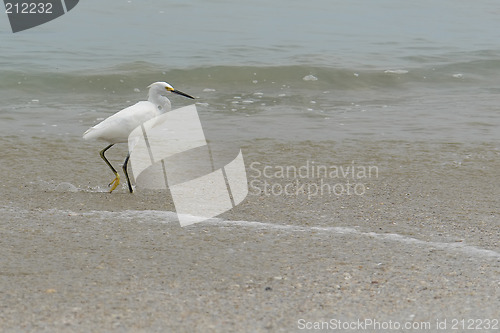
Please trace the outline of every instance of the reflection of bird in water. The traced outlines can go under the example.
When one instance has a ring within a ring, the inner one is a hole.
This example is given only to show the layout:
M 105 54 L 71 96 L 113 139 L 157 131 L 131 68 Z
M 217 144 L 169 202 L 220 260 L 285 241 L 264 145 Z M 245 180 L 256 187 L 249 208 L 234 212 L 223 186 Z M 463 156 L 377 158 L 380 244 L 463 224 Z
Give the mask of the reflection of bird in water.
M 84 133 L 83 138 L 87 140 L 92 139 L 97 139 L 106 141 L 110 143 L 107 147 L 100 151 L 100 155 L 116 176 L 109 186 L 111 186 L 110 193 L 120 184 L 120 176 L 104 155 L 107 150 L 117 143 L 127 143 L 129 135 L 136 127 L 157 116 L 171 110 L 171 105 L 170 101 L 164 94 L 168 92 L 175 93 L 193 99 L 194 97 L 174 89 L 171 85 L 165 82 L 155 82 L 149 86 L 148 101 L 141 101 L 116 113 L 94 126 L 90 128 Z M 127 171 L 127 166 L 130 155 L 129 151 L 122 167 L 125 175 L 130 193 L 134 192 L 133 191 Z

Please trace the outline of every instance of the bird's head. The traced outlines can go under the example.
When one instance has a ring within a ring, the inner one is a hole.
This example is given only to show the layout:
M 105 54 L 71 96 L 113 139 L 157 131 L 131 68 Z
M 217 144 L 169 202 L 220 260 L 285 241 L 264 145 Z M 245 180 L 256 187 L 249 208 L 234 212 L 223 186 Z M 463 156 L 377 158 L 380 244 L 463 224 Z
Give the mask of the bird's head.
M 150 94 L 154 93 L 162 95 L 166 93 L 164 92 L 169 92 L 173 93 L 192 99 L 194 99 L 194 97 L 175 89 L 169 84 L 165 82 L 155 82 L 148 86 Z

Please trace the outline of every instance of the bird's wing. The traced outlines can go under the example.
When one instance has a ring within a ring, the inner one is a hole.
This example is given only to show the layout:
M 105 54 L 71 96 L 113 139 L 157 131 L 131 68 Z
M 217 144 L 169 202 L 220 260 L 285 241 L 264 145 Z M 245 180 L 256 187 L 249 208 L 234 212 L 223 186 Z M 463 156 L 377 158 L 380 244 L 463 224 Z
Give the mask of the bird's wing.
M 155 105 L 148 101 L 142 101 L 120 111 L 107 118 L 98 124 L 92 127 L 85 132 L 83 138 L 87 140 L 94 139 L 98 139 L 107 141 L 111 143 L 120 143 L 128 141 L 128 137 L 132 130 L 146 121 L 153 118 L 158 115 L 158 111 Z

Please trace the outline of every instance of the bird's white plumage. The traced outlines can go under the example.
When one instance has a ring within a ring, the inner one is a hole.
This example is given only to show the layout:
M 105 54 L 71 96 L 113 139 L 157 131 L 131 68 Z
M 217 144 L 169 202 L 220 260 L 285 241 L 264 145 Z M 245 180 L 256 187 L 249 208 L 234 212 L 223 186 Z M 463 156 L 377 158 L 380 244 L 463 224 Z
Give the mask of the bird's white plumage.
M 83 138 L 87 140 L 96 139 L 103 140 L 112 143 L 127 143 L 129 134 L 137 127 L 148 120 L 159 115 L 160 113 L 156 105 L 148 101 L 141 101 L 112 115 L 100 123 L 89 129 L 85 132 Z
M 149 85 L 148 101 L 142 101 L 137 103 L 118 112 L 107 118 L 98 124 L 90 128 L 84 133 L 83 138 L 87 140 L 95 139 L 102 140 L 112 143 L 127 143 L 129 134 L 137 127 L 148 120 L 170 110 L 171 106 L 169 99 L 162 94 L 175 90 L 172 86 L 164 82 L 157 82 Z

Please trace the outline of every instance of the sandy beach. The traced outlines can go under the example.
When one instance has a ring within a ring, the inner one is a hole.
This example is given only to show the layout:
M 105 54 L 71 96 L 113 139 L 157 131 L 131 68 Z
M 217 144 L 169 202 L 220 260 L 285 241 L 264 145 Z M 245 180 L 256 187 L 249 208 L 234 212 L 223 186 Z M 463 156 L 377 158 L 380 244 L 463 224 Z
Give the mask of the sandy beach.
M 1 185 L 0 262 L 0 332 L 260 332 L 329 331 L 406 331 L 451 332 L 473 320 L 483 326 L 483 332 L 495 332 L 493 323 L 500 318 L 500 276 L 498 163 L 500 152 L 494 145 L 391 142 L 304 142 L 291 144 L 265 140 L 242 145 L 249 182 L 254 181 L 254 187 L 241 205 L 213 220 L 182 228 L 176 219 L 173 205 L 162 192 L 139 190 L 130 196 L 123 186 L 111 194 L 102 192 L 112 176 L 97 154 L 99 143 L 86 145 L 76 139 L 56 142 L 43 138 L 20 142 L 14 138 L 3 138 L 1 172 L 5 176 Z M 350 178 L 353 184 L 363 183 L 364 194 L 312 193 L 291 188 L 326 182 L 345 184 L 346 178 L 313 177 L 311 173 L 298 180 L 276 175 L 279 166 L 306 166 L 307 162 L 330 166 L 377 166 L 377 176 Z M 265 180 L 275 189 L 273 193 L 257 193 Z M 118 149 L 109 157 L 117 164 L 122 158 Z M 266 165 L 273 174 L 258 174 Z M 277 193 L 289 183 L 288 193 Z

